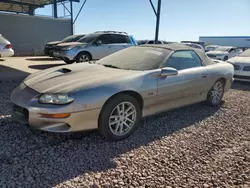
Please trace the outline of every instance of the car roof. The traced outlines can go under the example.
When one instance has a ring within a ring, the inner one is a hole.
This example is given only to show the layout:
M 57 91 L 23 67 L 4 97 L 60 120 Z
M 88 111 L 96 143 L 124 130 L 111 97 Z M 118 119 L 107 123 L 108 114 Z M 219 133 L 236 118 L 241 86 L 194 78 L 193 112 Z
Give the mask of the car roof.
M 191 50 L 196 52 L 204 63 L 206 65 L 216 64 L 211 60 L 206 54 L 203 50 L 196 48 L 191 47 L 184 44 L 178 43 L 172 43 L 170 44 L 150 44 L 140 45 L 140 47 L 145 47 L 162 48 L 168 50 L 174 51 L 183 50 Z

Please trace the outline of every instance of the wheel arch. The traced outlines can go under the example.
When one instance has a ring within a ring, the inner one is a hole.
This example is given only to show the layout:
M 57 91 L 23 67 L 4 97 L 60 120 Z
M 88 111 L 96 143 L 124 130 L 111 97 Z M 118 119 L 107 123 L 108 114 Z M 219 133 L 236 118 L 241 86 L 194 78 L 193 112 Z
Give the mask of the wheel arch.
M 82 51 L 81 51 L 76 55 L 75 60 L 77 58 L 79 54 L 84 53 L 88 54 L 90 56 L 91 60 L 93 59 L 92 54 L 88 51 L 84 50 Z
M 131 96 L 135 98 L 137 100 L 140 107 L 141 112 L 141 114 L 143 109 L 144 103 L 144 101 L 142 97 L 138 92 L 131 90 L 124 90 L 126 91 L 122 91 L 114 94 L 107 99 L 103 105 L 99 115 L 98 120 L 99 121 L 100 116 L 105 106 L 114 98 L 122 94 Z

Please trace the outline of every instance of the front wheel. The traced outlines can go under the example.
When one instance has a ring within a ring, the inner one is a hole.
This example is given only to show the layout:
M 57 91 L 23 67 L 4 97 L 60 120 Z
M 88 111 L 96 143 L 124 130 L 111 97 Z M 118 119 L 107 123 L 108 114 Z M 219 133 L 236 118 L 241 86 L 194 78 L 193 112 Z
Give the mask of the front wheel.
M 77 56 L 76 59 L 76 63 L 87 62 L 91 61 L 91 57 L 88 53 L 84 52 L 80 52 Z
M 227 61 L 228 60 L 228 56 L 225 56 L 223 60 L 223 61 Z
M 140 107 L 137 101 L 134 97 L 127 95 L 123 95 L 123 94 L 117 96 L 109 101 L 103 108 L 99 118 L 99 123 L 98 127 L 100 132 L 106 139 L 114 141 L 118 141 L 126 138 L 133 133 L 133 132 L 139 124 L 140 123 L 141 113 Z
M 224 95 L 224 82 L 221 80 L 217 80 L 219 81 L 216 81 L 208 93 L 207 100 L 207 102 L 209 105 L 216 106 L 220 104 Z

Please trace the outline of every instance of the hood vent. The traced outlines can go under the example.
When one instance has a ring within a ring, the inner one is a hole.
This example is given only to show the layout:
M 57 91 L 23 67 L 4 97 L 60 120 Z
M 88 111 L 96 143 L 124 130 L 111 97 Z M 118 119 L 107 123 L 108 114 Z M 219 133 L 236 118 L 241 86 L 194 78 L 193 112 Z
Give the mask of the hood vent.
M 71 70 L 66 68 L 62 68 L 60 69 L 59 69 L 55 72 L 67 73 L 71 72 Z

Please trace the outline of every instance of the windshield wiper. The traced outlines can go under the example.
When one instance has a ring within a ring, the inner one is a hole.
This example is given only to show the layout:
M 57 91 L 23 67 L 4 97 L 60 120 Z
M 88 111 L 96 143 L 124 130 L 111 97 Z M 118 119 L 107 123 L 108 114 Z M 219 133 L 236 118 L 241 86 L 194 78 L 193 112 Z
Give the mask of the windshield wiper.
M 122 68 L 109 64 L 102 64 L 103 66 L 113 68 L 120 69 Z

